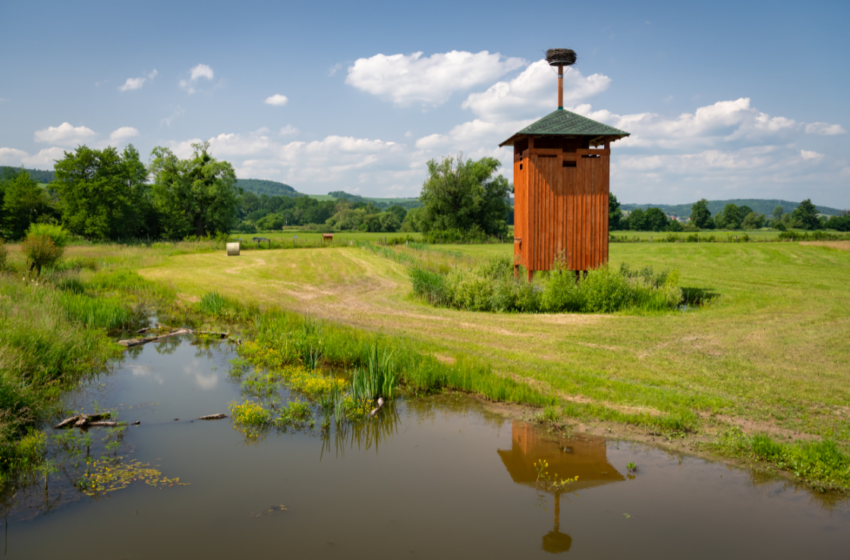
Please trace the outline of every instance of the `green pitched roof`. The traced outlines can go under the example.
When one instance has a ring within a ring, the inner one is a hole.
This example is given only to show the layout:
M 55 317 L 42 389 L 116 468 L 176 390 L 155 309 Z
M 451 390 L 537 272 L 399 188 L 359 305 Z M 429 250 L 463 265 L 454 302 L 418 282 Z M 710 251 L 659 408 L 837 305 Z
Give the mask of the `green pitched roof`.
M 518 135 L 532 135 L 536 136 L 549 135 L 590 136 L 596 137 L 605 136 L 615 136 L 622 137 L 629 136 L 629 133 L 563 109 L 557 110 L 526 127 L 500 145 L 504 145 L 511 141 Z

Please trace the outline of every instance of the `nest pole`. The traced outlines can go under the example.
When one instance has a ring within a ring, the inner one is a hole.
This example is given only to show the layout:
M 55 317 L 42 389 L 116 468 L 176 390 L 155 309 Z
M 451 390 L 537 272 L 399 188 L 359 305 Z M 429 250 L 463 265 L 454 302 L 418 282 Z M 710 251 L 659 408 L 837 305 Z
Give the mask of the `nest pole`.
M 559 63 L 558 68 L 558 109 L 563 109 L 563 65 Z

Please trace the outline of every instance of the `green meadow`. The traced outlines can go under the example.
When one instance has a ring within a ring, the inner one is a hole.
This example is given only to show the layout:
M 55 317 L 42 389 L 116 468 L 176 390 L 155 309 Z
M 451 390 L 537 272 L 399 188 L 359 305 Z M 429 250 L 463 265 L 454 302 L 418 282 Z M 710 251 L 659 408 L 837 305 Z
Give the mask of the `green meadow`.
M 603 417 L 609 412 L 684 417 L 695 426 L 760 426 L 769 431 L 847 438 L 850 433 L 850 316 L 850 294 L 845 286 L 850 270 L 850 251 L 823 246 L 792 243 L 739 244 L 625 243 L 611 245 L 611 265 L 680 270 L 682 287 L 703 289 L 717 296 L 709 304 L 698 309 L 649 313 L 627 312 L 605 315 L 577 314 L 496 314 L 436 308 L 411 297 L 411 285 L 403 259 L 394 259 L 355 247 L 278 251 L 245 252 L 240 258 L 226 258 L 222 251 L 165 257 L 158 265 L 139 270 L 143 278 L 166 283 L 190 300 L 213 290 L 242 303 L 283 307 L 309 316 L 411 339 L 434 354 L 450 358 L 470 356 L 487 361 L 499 374 L 524 381 L 563 402 L 594 408 Z M 448 266 L 467 266 L 488 256 L 510 254 L 510 244 L 433 246 L 428 252 L 401 246 L 386 251 L 441 261 Z
M 423 263 L 442 269 L 477 266 L 492 258 L 512 255 L 511 244 L 379 246 L 378 239 L 392 235 L 361 233 L 325 245 L 318 233 L 280 232 L 280 241 L 292 234 L 302 241 L 269 250 L 246 247 L 238 257 L 226 257 L 222 240 L 141 245 L 85 244 L 68 247 L 64 260 L 36 282 L 21 280 L 23 260 L 16 246 L 9 246 L 8 270 L 0 287 L 0 309 L 8 326 L 0 340 L 3 347 L 3 396 L 10 408 L 30 414 L 3 425 L 6 440 L 18 438 L 36 417 L 47 415 L 64 387 L 100 368 L 117 353 L 106 334 L 130 327 L 147 308 L 179 321 L 241 329 L 246 337 L 263 336 L 261 324 L 287 325 L 274 336 L 296 336 L 304 319 L 317 326 L 327 357 L 335 363 L 357 363 L 363 350 L 377 343 L 397 350 L 402 381 L 417 392 L 450 389 L 472 392 L 490 400 L 530 404 L 542 420 L 603 424 L 625 435 L 637 431 L 687 440 L 726 455 L 762 459 L 790 470 L 795 457 L 822 453 L 804 446 L 821 440 L 837 456 L 825 474 L 808 476 L 830 487 L 850 487 L 850 477 L 834 475 L 845 461 L 850 430 L 850 296 L 850 242 L 778 243 L 610 243 L 610 266 L 626 263 L 633 269 L 679 270 L 681 288 L 698 289 L 711 296 L 701 307 L 664 311 L 631 310 L 605 314 L 573 313 L 489 313 L 435 307 L 412 295 L 410 266 Z M 223 304 L 214 313 L 203 306 L 212 293 Z M 23 388 L 20 370 L 39 382 Z

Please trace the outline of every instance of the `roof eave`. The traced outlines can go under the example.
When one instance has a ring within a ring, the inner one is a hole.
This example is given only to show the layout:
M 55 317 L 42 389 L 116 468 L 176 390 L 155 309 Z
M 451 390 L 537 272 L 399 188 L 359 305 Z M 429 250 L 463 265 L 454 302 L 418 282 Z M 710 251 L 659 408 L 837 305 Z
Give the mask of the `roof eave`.
M 553 136 L 566 136 L 564 137 L 572 136 L 576 137 L 581 136 L 588 136 L 590 135 L 567 134 L 562 135 L 552 134 L 522 134 L 518 133 L 513 135 L 498 146 L 503 147 L 509 145 L 513 145 L 516 140 L 521 136 L 528 137 Z M 594 136 L 590 143 L 593 143 L 599 140 L 607 139 L 611 142 L 630 136 L 628 132 L 623 134 L 602 135 Z

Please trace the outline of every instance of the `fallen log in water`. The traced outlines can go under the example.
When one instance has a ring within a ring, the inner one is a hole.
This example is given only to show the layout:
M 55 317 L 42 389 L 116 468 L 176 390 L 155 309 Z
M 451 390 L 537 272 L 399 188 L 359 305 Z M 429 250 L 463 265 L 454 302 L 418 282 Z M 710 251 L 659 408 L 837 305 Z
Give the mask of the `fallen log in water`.
M 90 426 L 111 427 L 116 427 L 120 425 L 123 425 L 123 423 L 108 421 L 99 421 L 97 422 L 92 422 L 88 425 Z
M 134 347 L 161 340 L 166 338 L 188 334 L 211 336 L 217 337 L 221 339 L 230 338 L 230 332 L 206 331 L 197 331 L 187 328 L 180 328 L 167 333 L 150 337 L 146 337 L 134 339 L 129 339 L 118 341 L 118 344 L 127 347 Z M 157 328 L 171 328 L 157 322 Z M 238 344 L 241 344 L 241 340 L 235 337 L 234 341 Z M 137 330 L 137 333 L 141 333 L 150 329 Z
M 118 341 L 118 344 L 127 347 L 139 346 L 151 342 L 162 340 L 166 338 L 188 334 L 194 334 L 193 329 L 181 328 L 168 333 L 151 337 L 147 337 L 139 339 L 130 339 Z
M 111 417 L 111 413 L 99 413 L 90 415 L 84 414 L 77 415 L 66 419 L 54 426 L 54 429 L 60 429 L 73 426 L 78 427 L 84 427 L 88 425 L 96 425 L 96 423 L 104 419 L 107 419 Z
M 222 419 L 227 417 L 226 415 L 221 413 L 216 413 L 218 414 L 213 414 L 200 417 L 197 419 L 204 420 L 213 420 Z

